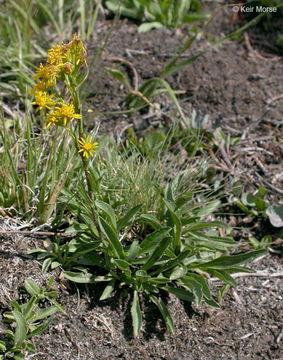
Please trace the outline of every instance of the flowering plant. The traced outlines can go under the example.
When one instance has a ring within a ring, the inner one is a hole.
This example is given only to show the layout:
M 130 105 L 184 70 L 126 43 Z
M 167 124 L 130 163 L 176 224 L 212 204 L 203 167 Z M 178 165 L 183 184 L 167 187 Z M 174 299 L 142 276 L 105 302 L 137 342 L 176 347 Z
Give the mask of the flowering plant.
M 81 112 L 81 106 L 78 91 L 79 87 L 85 79 L 87 74 L 80 73 L 80 69 L 84 66 L 87 67 L 86 56 L 86 52 L 82 42 L 78 35 L 73 35 L 72 40 L 67 43 L 63 43 L 55 46 L 48 50 L 47 56 L 46 65 L 40 64 L 39 70 L 35 74 L 34 79 L 38 80 L 31 92 L 35 98 L 31 105 L 37 106 L 36 112 L 40 112 L 41 115 L 45 117 L 45 121 L 48 129 L 52 126 L 59 126 L 65 128 L 73 138 L 78 151 L 84 159 L 92 155 L 98 146 L 97 142 L 92 143 L 92 139 L 89 135 L 84 140 L 83 133 L 83 124 Z M 72 119 L 77 121 L 78 126 L 71 126 Z M 59 81 L 63 87 L 60 92 Z M 78 128 L 78 134 L 74 129 Z
M 79 36 L 74 34 L 71 40 L 67 43 L 58 44 L 49 49 L 47 54 L 46 65 L 40 64 L 39 68 L 34 77 L 37 81 L 31 92 L 35 99 L 31 104 L 37 107 L 35 112 L 39 112 L 43 117 L 48 129 L 52 127 L 63 127 L 72 137 L 77 151 L 81 158 L 86 179 L 90 203 L 93 204 L 93 196 L 91 188 L 87 166 L 87 161 L 88 157 L 93 155 L 98 146 L 98 142 L 92 142 L 92 137 L 88 136 L 84 137 L 83 121 L 81 111 L 81 106 L 79 92 L 80 87 L 88 75 L 87 71 L 80 71 L 84 66 L 87 70 L 86 51 Z M 49 218 L 50 212 L 50 202 L 54 204 L 54 196 L 51 195 L 45 210 L 39 222 L 43 223 Z M 91 205 L 91 210 L 93 222 L 100 233 L 93 205 Z M 55 192 L 59 193 L 61 188 L 59 183 Z

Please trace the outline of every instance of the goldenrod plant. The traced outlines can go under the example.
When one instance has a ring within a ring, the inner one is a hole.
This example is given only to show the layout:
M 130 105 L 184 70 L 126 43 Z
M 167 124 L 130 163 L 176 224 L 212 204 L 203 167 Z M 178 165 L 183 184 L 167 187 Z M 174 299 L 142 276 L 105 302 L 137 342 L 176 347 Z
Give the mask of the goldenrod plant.
M 219 228 L 225 228 L 224 224 L 218 221 L 206 221 L 208 216 L 221 206 L 221 202 L 217 200 L 202 203 L 202 208 L 194 204 L 194 193 L 187 190 L 180 194 L 178 190 L 190 172 L 180 170 L 173 178 L 169 173 L 163 183 L 156 184 L 160 207 L 159 212 L 153 213 L 150 208 L 143 212 L 143 204 L 130 204 L 122 214 L 117 212 L 106 198 L 100 198 L 93 193 L 103 176 L 97 167 L 97 173 L 88 166 L 90 160 L 98 146 L 97 141 L 93 141 L 91 135 L 85 134 L 81 109 L 79 87 L 87 77 L 86 64 L 86 52 L 79 36 L 75 35 L 69 43 L 54 46 L 48 51 L 46 65 L 41 65 L 35 76 L 38 81 L 32 91 L 35 99 L 32 103 L 43 118 L 50 131 L 60 128 L 67 132 L 72 138 L 77 153 L 80 158 L 88 190 L 82 189 L 80 193 L 81 198 L 79 204 L 72 200 L 70 207 L 81 221 L 72 228 L 81 235 L 84 229 L 87 236 L 77 238 L 62 246 L 59 242 L 50 252 L 39 249 L 41 259 L 45 259 L 44 268 L 61 266 L 65 268 L 65 277 L 75 282 L 107 282 L 100 299 L 103 300 L 112 295 L 117 288 L 125 288 L 133 294 L 131 311 L 134 336 L 140 335 L 142 323 L 140 297 L 144 294 L 157 306 L 168 328 L 174 333 L 173 320 L 162 298 L 168 292 L 183 300 L 194 301 L 198 304 L 202 301 L 211 306 L 219 307 L 209 292 L 206 276 L 216 276 L 230 286 L 237 286 L 231 274 L 237 272 L 250 272 L 251 270 L 240 265 L 263 254 L 264 250 L 230 256 L 229 252 L 236 244 L 230 235 L 220 236 Z M 95 275 L 92 271 L 93 266 L 102 271 Z M 96 162 L 92 162 L 92 168 L 96 166 Z
M 57 128 L 64 128 L 72 138 L 76 149 L 81 158 L 84 171 L 88 187 L 88 192 L 90 203 L 93 203 L 93 196 L 89 180 L 87 165 L 87 159 L 93 155 L 98 146 L 96 141 L 92 142 L 92 137 L 84 134 L 83 123 L 81 112 L 81 106 L 79 92 L 80 85 L 84 82 L 87 76 L 87 71 L 86 52 L 80 37 L 74 34 L 72 38 L 69 42 L 54 46 L 48 50 L 47 57 L 45 66 L 41 63 L 33 79 L 38 80 L 31 92 L 35 99 L 32 103 L 36 107 L 36 111 L 43 117 L 48 129 L 52 127 Z M 45 210 L 41 214 L 40 222 L 43 223 L 50 217 L 50 207 L 45 205 Z M 91 205 L 93 221 L 98 229 L 97 221 L 93 205 Z M 56 199 L 51 195 L 47 204 L 51 204 Z M 63 187 L 60 186 L 58 192 Z

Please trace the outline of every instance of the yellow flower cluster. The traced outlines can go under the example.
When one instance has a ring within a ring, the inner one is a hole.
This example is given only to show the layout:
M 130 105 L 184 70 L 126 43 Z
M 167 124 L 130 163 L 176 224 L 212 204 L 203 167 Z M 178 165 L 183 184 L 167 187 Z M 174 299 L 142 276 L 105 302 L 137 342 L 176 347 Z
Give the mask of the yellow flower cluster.
M 50 125 L 59 126 L 66 126 L 68 123 L 72 118 L 78 119 L 82 118 L 80 114 L 76 114 L 74 110 L 74 106 L 71 102 L 71 104 L 61 103 L 60 106 L 56 106 L 53 111 L 48 113 L 46 117 L 47 127 L 48 129 Z
M 55 93 L 54 89 L 57 79 L 64 81 L 66 76 L 71 76 L 81 65 L 86 64 L 86 53 L 82 41 L 78 35 L 73 35 L 72 40 L 67 43 L 62 43 L 61 45 L 57 45 L 48 50 L 47 56 L 46 65 L 41 64 L 33 79 L 38 80 L 31 92 L 35 99 L 31 104 L 37 106 L 36 112 L 38 110 L 42 114 L 45 109 L 46 113 L 46 120 L 48 129 L 51 125 L 60 126 L 66 126 L 71 119 L 80 119 L 82 115 L 75 113 L 74 107 L 73 103 L 65 103 L 63 99 L 58 96 L 56 100 L 54 99 Z
M 58 87 L 56 87 L 57 80 L 61 80 L 69 91 L 75 103 L 78 103 L 76 92 L 76 77 L 80 66 L 86 63 L 86 53 L 82 41 L 78 35 L 73 35 L 72 41 L 65 43 L 61 43 L 61 45 L 57 45 L 48 50 L 47 54 L 46 65 L 40 64 L 39 68 L 34 77 L 37 81 L 31 92 L 35 99 L 31 104 L 37 106 L 36 112 L 40 111 L 41 114 L 45 113 L 45 120 L 48 130 L 51 125 L 65 127 L 75 141 L 79 152 L 84 159 L 92 156 L 98 146 L 97 142 L 92 142 L 92 138 L 88 135 L 85 140 L 81 135 L 83 131 L 82 126 L 82 121 L 79 122 L 79 135 L 77 137 L 71 127 L 68 127 L 68 123 L 73 119 L 81 119 L 82 117 L 75 108 L 74 103 L 69 101 L 67 102 L 59 95 L 55 96 L 58 91 Z

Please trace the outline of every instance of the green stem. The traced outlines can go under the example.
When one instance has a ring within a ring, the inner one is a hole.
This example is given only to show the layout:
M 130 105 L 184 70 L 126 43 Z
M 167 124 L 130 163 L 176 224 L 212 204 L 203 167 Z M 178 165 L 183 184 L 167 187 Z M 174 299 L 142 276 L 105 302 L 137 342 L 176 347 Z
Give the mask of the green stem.
M 80 154 L 83 166 L 85 176 L 87 184 L 88 196 L 89 196 L 91 212 L 93 221 L 95 226 L 97 229 L 99 236 L 100 239 L 102 239 L 102 234 L 97 218 L 93 204 L 94 202 L 93 191 L 92 191 L 88 172 L 86 159 L 84 157 L 82 152 L 78 153 Z M 81 114 L 81 108 L 80 99 L 78 91 L 76 91 L 75 85 L 72 77 L 70 77 L 66 76 L 66 84 L 71 95 L 72 99 L 74 105 L 75 113 Z M 79 138 L 83 138 L 83 121 L 82 116 L 80 120 L 79 118 Z M 74 138 L 75 142 L 76 142 L 75 146 L 77 147 L 77 150 L 79 150 L 77 139 Z
M 80 153 L 80 154 L 82 161 L 84 171 L 87 184 L 88 194 L 90 201 L 90 205 L 92 216 L 93 221 L 95 226 L 97 229 L 99 236 L 100 239 L 102 239 L 102 233 L 96 216 L 94 207 L 93 205 L 94 201 L 93 192 L 91 188 L 91 184 L 90 184 L 88 171 L 87 166 L 86 159 L 84 158 L 82 153 Z

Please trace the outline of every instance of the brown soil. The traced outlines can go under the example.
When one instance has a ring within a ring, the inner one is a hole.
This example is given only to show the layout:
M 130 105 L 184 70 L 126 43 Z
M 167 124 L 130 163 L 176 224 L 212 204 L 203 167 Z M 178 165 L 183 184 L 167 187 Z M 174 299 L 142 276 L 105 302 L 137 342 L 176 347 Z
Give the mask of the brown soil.
M 230 40 L 200 57 L 178 73 L 174 74 L 166 79 L 175 91 L 182 91 L 181 95 L 177 96 L 184 113 L 189 121 L 193 110 L 196 110 L 196 121 L 200 123 L 206 114 L 210 120 L 205 126 L 206 130 L 212 132 L 218 127 L 231 137 L 240 137 L 240 141 L 236 146 L 226 149 L 229 161 L 227 166 L 219 166 L 219 161 L 227 165 L 227 159 L 223 158 L 222 152 L 217 155 L 217 169 L 234 177 L 243 178 L 245 182 L 254 185 L 253 191 L 259 184 L 266 188 L 278 198 L 283 195 L 283 167 L 282 163 L 283 155 L 282 119 L 283 107 L 283 60 L 279 49 L 271 45 L 271 35 L 269 31 L 269 47 L 266 46 L 266 38 L 264 30 L 253 28 L 246 33 L 248 39 Z M 127 93 L 123 85 L 110 74 L 101 72 L 102 66 L 114 67 L 125 73 L 134 87 L 135 80 L 131 67 L 113 62 L 113 57 L 121 58 L 131 63 L 138 75 L 138 87 L 151 77 L 158 77 L 173 55 L 182 38 L 182 33 L 173 34 L 167 29 L 161 29 L 143 34 L 138 34 L 136 25 L 125 20 L 114 27 L 101 62 L 91 70 L 88 90 L 87 107 L 100 111 L 97 117 L 95 112 L 89 118 L 90 127 L 96 121 L 100 123 L 100 133 L 123 134 L 130 123 L 136 131 L 147 129 L 157 122 L 168 118 L 174 122 L 179 118 L 171 99 L 165 95 L 157 97 L 154 103 L 160 110 L 148 119 L 148 114 L 113 114 L 102 116 L 100 112 L 119 111 L 124 107 L 123 101 Z M 231 9 L 227 9 L 215 18 L 202 37 L 194 42 L 181 60 L 205 50 L 211 45 L 209 38 L 219 39 L 234 30 L 229 26 L 231 15 Z M 93 54 L 105 35 L 105 23 L 101 23 L 88 47 L 88 53 Z M 278 34 L 274 32 L 274 40 Z
M 135 340 L 132 336 L 129 296 L 118 292 L 110 300 L 98 302 L 102 290 L 100 286 L 75 286 L 60 280 L 60 273 L 52 271 L 56 278 L 54 286 L 60 293 L 59 302 L 65 307 L 65 313 L 58 314 L 45 333 L 35 338 L 36 353 L 27 355 L 27 359 L 41 360 L 140 359 L 171 360 L 175 359 L 200 360 L 236 359 L 241 360 L 283 359 L 282 343 L 283 337 L 282 275 L 283 269 L 281 259 L 277 256 L 268 255 L 251 264 L 258 274 L 237 278 L 238 289 L 229 289 L 222 299 L 220 310 L 213 310 L 202 305 L 198 308 L 182 303 L 176 298 L 168 298 L 168 305 L 175 322 L 176 334 L 172 335 L 167 331 L 155 307 L 146 301 L 141 305 L 144 316 L 142 335 Z M 254 188 L 260 183 L 269 190 L 278 204 L 282 195 L 283 173 L 282 165 L 283 153 L 282 127 L 283 100 L 275 97 L 283 94 L 283 58 L 271 59 L 279 54 L 270 53 L 264 45 L 264 36 L 259 37 L 258 32 L 249 31 L 249 40 L 256 51 L 268 59 L 264 60 L 249 48 L 245 41 L 230 41 L 203 56 L 179 73 L 167 78 L 173 89 L 184 91 L 178 98 L 187 117 L 194 108 L 200 118 L 209 113 L 211 120 L 206 129 L 212 131 L 219 126 L 227 134 L 241 137 L 240 143 L 228 151 L 230 166 L 222 152 L 215 155 L 215 163 L 222 174 L 242 178 Z M 159 74 L 172 55 L 180 39 L 180 34 L 171 35 L 168 30 L 162 29 L 139 35 L 135 24 L 124 21 L 117 23 L 104 54 L 103 65 L 114 66 L 111 57 L 123 57 L 132 63 L 139 76 L 139 83 Z M 41 264 L 26 254 L 28 249 L 35 247 L 41 239 L 33 240 L 18 236 L 12 237 L 0 237 L 0 313 L 7 311 L 12 300 L 24 296 L 23 286 L 25 278 L 31 278 L 39 284 L 46 284 L 50 274 L 42 274 L 40 270 Z M 97 71 L 92 71 L 87 106 L 105 111 L 120 110 L 126 93 L 124 88 L 108 74 L 97 80 Z M 149 127 L 154 118 L 144 125 L 144 114 L 97 116 L 95 112 L 91 120 L 101 121 L 100 133 L 108 132 L 119 133 L 131 122 L 135 128 Z M 230 30 L 228 25 L 231 14 L 226 12 L 226 16 L 219 16 L 207 31 L 210 36 L 227 34 Z M 109 29 L 108 23 L 102 21 L 97 23 L 97 31 L 88 48 L 90 54 Z M 168 98 L 163 95 L 156 100 L 160 106 L 161 111 L 171 119 L 177 116 Z M 210 45 L 206 36 L 195 42 L 188 54 L 194 54 Z M 210 284 L 215 296 L 222 285 L 211 279 Z M 0 226 L 8 230 L 10 225 L 1 218 Z M 5 326 L 0 321 L 0 335 Z M 252 44 L 256 33 L 257 45 Z M 133 81 L 131 70 L 128 77 Z

